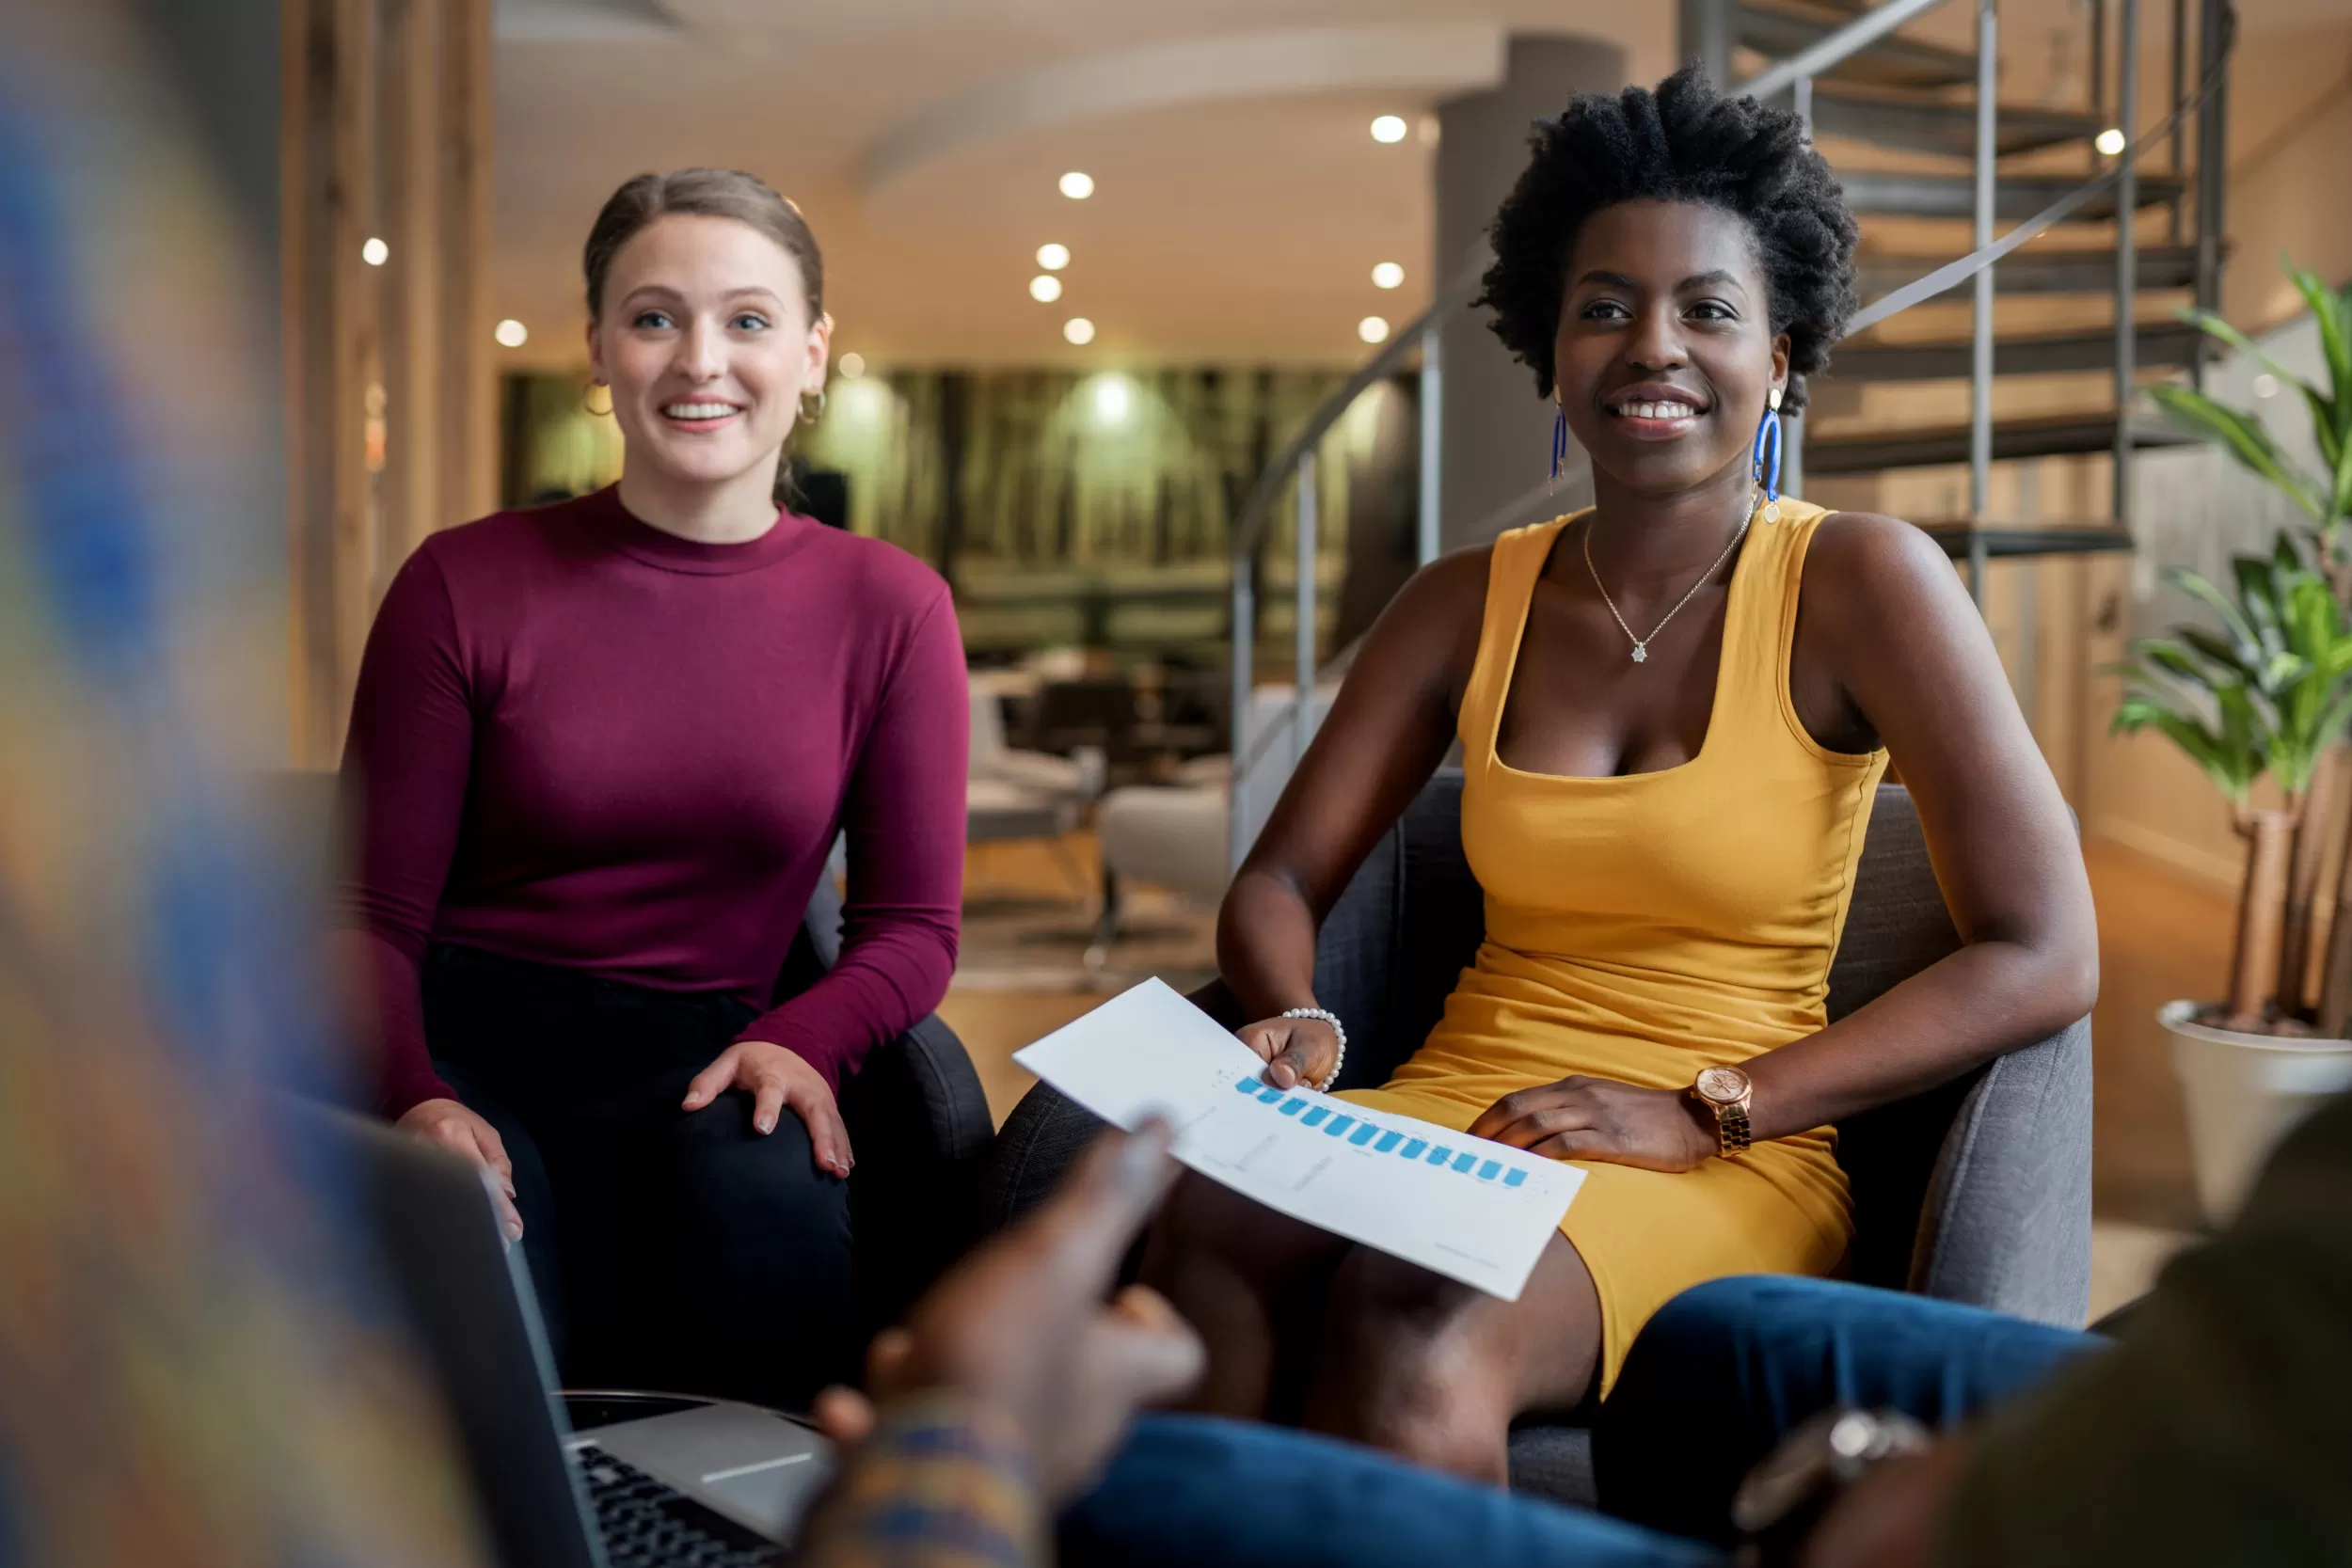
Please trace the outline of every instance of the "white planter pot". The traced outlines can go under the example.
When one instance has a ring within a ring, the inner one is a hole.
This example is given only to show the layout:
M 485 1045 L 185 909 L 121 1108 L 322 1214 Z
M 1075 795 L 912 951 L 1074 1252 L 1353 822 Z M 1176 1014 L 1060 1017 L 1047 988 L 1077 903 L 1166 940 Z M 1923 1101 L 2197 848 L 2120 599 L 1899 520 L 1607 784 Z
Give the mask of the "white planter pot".
M 2219 1227 L 2235 1215 L 2256 1174 L 2280 1140 L 2322 1101 L 2352 1087 L 2352 1040 L 2296 1039 L 2236 1032 L 2191 1021 L 2201 1004 L 2178 1000 L 2160 1008 L 2157 1021 L 2168 1031 L 2173 1066 L 2183 1087 L 2200 1202 L 2209 1221 Z

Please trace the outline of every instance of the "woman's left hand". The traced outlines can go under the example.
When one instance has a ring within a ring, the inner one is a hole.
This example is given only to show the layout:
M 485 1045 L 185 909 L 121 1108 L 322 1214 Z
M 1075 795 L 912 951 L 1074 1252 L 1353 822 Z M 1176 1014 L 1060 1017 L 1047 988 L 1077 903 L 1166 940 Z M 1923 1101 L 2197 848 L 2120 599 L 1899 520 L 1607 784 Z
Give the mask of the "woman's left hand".
M 1720 1152 L 1720 1139 L 1700 1107 L 1683 1091 L 1646 1088 L 1581 1074 L 1502 1097 L 1470 1126 L 1468 1132 L 1550 1157 L 1611 1163 L 1672 1173 L 1691 1170 Z
M 739 1041 L 730 1047 L 691 1081 L 682 1109 L 696 1112 L 733 1088 L 754 1096 L 753 1126 L 761 1136 L 772 1132 L 782 1111 L 787 1107 L 800 1117 L 808 1133 L 816 1164 L 828 1174 L 847 1180 L 854 1164 L 847 1130 L 831 1086 L 816 1069 L 795 1053 L 771 1042 Z

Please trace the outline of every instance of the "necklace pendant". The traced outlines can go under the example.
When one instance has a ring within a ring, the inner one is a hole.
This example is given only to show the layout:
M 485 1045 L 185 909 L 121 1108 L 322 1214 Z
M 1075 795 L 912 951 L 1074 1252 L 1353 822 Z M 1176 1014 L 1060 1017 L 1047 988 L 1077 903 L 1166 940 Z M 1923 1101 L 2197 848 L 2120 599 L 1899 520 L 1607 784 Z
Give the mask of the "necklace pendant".
M 1646 653 L 1645 644 L 1637 641 L 1632 647 L 1631 657 L 1633 662 L 1639 663 L 1646 661 Z

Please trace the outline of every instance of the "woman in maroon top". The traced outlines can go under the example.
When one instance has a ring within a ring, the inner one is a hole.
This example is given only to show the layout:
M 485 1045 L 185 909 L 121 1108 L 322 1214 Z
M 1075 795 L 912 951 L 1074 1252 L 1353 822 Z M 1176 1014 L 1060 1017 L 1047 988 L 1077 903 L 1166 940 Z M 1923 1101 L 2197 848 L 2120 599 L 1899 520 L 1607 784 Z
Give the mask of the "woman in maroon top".
M 821 397 L 829 347 L 818 249 L 796 209 L 748 174 L 691 170 L 628 181 L 603 208 L 585 247 L 591 358 L 627 442 L 624 476 L 611 490 L 541 510 L 500 514 L 433 536 L 403 565 L 379 611 L 361 668 L 343 769 L 359 827 L 350 937 L 373 982 L 385 1114 L 492 1171 L 560 1334 L 571 1383 L 667 1387 L 790 1403 L 847 1370 L 854 1350 L 846 1180 L 855 1162 L 835 1097 L 866 1053 L 929 1013 L 944 993 L 956 960 L 968 714 L 961 644 L 946 584 L 907 554 L 778 509 L 773 498 L 781 451 L 806 401 Z M 850 879 L 841 961 L 807 990 L 771 1006 L 774 984 L 838 830 L 848 834 Z

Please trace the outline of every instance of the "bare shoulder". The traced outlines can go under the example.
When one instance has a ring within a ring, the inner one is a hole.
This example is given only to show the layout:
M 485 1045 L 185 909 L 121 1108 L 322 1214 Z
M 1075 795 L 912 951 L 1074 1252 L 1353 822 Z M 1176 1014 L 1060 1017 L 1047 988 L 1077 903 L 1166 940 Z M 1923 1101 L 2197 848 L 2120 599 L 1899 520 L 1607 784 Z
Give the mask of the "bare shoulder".
M 1805 557 L 1804 619 L 1823 627 L 1878 631 L 1916 622 L 1916 618 L 1966 600 L 1942 545 L 1928 532 L 1897 517 L 1864 512 L 1837 512 L 1822 518 Z
M 1941 544 L 1925 531 L 1899 518 L 1871 512 L 1832 512 L 1821 519 L 1808 551 L 1806 566 L 1808 576 L 1820 571 L 1839 584 L 1892 586 L 1899 580 L 1929 575 L 1950 577 L 1950 562 Z
M 1420 568 L 1393 596 L 1365 638 L 1353 665 L 1353 675 L 1373 674 L 1369 683 L 1351 680 L 1351 685 L 1384 688 L 1392 696 L 1410 690 L 1433 699 L 1459 689 L 1475 656 L 1483 616 L 1492 546 L 1455 550 Z
M 1375 635 L 1404 635 L 1418 640 L 1434 632 L 1456 632 L 1466 624 L 1474 628 L 1482 616 L 1493 548 L 1491 545 L 1466 548 L 1442 556 L 1419 569 L 1401 588 L 1381 615 Z

